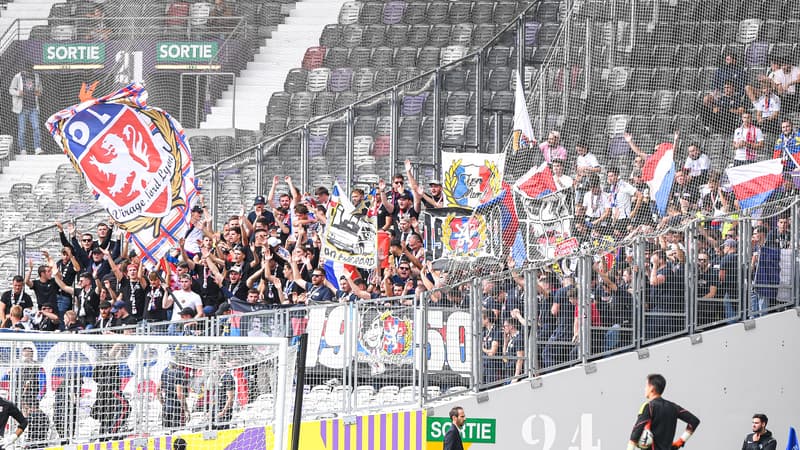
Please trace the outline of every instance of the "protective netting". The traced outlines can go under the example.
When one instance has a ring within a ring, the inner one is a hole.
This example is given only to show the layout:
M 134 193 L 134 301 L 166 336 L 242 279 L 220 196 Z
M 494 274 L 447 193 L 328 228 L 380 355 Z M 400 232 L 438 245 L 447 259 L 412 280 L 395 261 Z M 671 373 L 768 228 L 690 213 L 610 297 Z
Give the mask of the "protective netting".
M 89 343 L 35 342 L 9 343 L 4 347 L 2 368 L 4 396 L 17 405 L 29 422 L 21 442 L 25 446 L 52 446 L 101 441 L 147 441 L 148 436 L 172 435 L 176 437 L 198 432 L 261 427 L 260 435 L 249 442 L 245 431 L 238 448 L 274 448 L 278 445 L 274 440 L 279 427 L 286 437 L 287 421 L 293 400 L 292 392 L 296 362 L 296 347 L 282 348 L 278 345 L 198 345 L 188 338 L 181 345 L 115 343 L 114 333 L 104 335 L 97 333 Z M 287 374 L 282 380 L 278 374 Z

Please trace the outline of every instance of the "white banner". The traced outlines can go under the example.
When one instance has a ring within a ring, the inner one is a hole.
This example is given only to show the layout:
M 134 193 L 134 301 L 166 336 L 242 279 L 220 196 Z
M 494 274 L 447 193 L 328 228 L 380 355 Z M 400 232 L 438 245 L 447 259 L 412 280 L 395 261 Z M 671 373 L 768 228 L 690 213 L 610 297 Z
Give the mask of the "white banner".
M 443 190 L 445 197 L 445 207 L 459 207 L 472 208 L 500 194 L 505 158 L 505 154 L 467 153 L 460 153 L 442 152 Z

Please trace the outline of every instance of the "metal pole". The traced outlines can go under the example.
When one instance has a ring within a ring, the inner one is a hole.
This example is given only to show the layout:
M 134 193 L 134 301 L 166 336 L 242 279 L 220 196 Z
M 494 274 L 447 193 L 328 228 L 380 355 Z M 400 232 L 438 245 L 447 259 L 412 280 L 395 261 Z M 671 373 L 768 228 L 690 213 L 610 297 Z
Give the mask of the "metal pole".
M 441 114 L 441 90 L 442 86 L 441 79 L 441 71 L 437 68 L 434 74 L 433 97 L 433 116 L 434 124 L 433 147 L 432 151 L 434 164 L 437 170 L 441 165 L 441 150 L 440 146 L 442 117 Z
M 345 180 L 346 186 L 352 186 L 354 179 L 354 111 L 352 106 L 348 106 L 346 113 L 346 159 L 347 163 Z
M 300 432 L 302 413 L 303 397 L 305 382 L 305 377 L 306 361 L 308 342 L 308 334 L 305 333 L 300 336 L 300 341 L 297 361 L 295 401 L 292 426 L 291 450 L 299 450 Z
M 632 274 L 634 307 L 633 322 L 633 328 L 634 330 L 632 338 L 636 349 L 641 348 L 645 325 L 644 315 L 645 311 L 644 304 L 646 286 L 644 280 L 646 270 L 646 244 L 644 238 L 640 237 L 634 244 L 634 266 L 639 269 Z
M 800 307 L 800 274 L 798 271 L 797 255 L 800 248 L 800 221 L 800 207 L 796 201 L 791 207 L 791 246 L 792 250 L 791 267 L 791 272 L 793 275 L 792 292 L 792 296 L 795 300 L 795 306 Z
M 753 270 L 751 257 L 753 248 L 751 243 L 752 231 L 749 221 L 745 219 L 738 222 L 739 234 L 739 251 L 738 255 L 740 272 L 739 275 L 739 285 L 744 288 L 744 292 L 741 292 L 740 301 L 743 310 L 740 317 L 744 319 L 752 318 L 751 292 L 753 292 L 753 283 L 751 275 Z
M 530 312 L 529 316 L 526 313 L 526 320 L 530 325 L 530 332 L 526 341 L 527 369 L 530 376 L 535 376 L 536 371 L 539 367 L 537 338 L 539 325 L 537 319 L 539 314 L 537 296 L 538 273 L 536 269 L 524 271 L 525 299 L 525 310 Z
M 482 382 L 482 342 L 480 334 L 482 330 L 481 308 L 482 302 L 482 278 L 474 278 L 471 284 L 470 307 L 472 310 L 472 315 L 473 321 L 471 337 L 472 347 L 472 362 L 473 390 L 477 391 Z
M 215 226 L 220 222 L 218 221 L 220 212 L 218 207 L 219 193 L 219 168 L 218 164 L 214 164 L 214 165 L 210 167 L 211 173 L 211 204 L 213 208 L 212 213 L 213 226 Z
M 524 79 L 525 71 L 525 28 L 524 13 L 519 15 L 516 21 L 516 29 L 517 50 L 516 69 L 520 79 Z
M 483 126 L 484 108 L 482 91 L 483 93 L 484 75 L 484 51 L 482 50 L 477 53 L 477 59 L 475 63 L 475 70 L 476 74 L 475 81 L 475 117 L 478 119 L 475 121 L 476 131 L 476 140 L 475 144 L 477 151 L 482 151 L 481 146 L 483 139 Z
M 693 221 L 690 225 L 684 237 L 684 245 L 686 249 L 685 257 L 684 276 L 685 296 L 684 294 L 685 303 L 684 307 L 685 315 L 685 324 L 689 334 L 694 334 L 698 321 L 698 294 L 697 289 L 699 276 L 697 260 L 698 252 L 696 242 L 698 237 L 697 226 L 697 222 Z
M 391 176 L 397 166 L 398 158 L 398 146 L 399 114 L 399 105 L 397 89 L 395 86 L 391 91 L 390 102 L 390 120 L 391 124 L 390 145 L 390 158 L 389 162 L 390 170 L 389 176 Z M 353 186 L 348 185 L 349 189 Z
M 26 239 L 25 235 L 22 235 L 16 239 L 18 239 L 18 254 L 17 269 L 17 273 L 21 274 L 25 274 L 26 256 Z
M 300 131 L 301 135 L 300 144 L 301 155 L 300 162 L 300 169 L 301 179 L 300 186 L 302 186 L 303 192 L 310 190 L 309 169 L 309 165 L 308 161 L 309 157 L 309 143 L 310 135 L 308 126 L 306 123 Z
M 257 146 L 254 148 L 255 156 L 255 185 L 257 188 L 257 196 L 267 191 L 264 185 L 264 167 L 263 169 L 264 162 L 264 158 L 262 146 Z M 268 201 L 271 205 L 272 199 L 268 199 Z
M 582 287 L 578 290 L 579 298 L 580 335 L 579 346 L 580 356 L 582 364 L 586 364 L 592 348 L 591 335 L 591 293 L 589 287 L 591 284 L 593 256 L 585 255 L 580 258 L 579 272 L 576 277 L 576 280 L 580 280 L 579 286 Z

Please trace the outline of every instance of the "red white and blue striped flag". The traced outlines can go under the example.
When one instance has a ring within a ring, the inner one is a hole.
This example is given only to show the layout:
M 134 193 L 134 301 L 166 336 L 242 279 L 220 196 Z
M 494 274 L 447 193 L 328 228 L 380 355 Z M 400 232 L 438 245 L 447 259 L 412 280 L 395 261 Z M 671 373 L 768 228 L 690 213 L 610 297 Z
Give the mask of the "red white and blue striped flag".
M 726 173 L 735 195 L 741 209 L 757 207 L 766 202 L 775 189 L 779 188 L 783 181 L 782 173 L 783 169 L 782 160 L 779 158 L 748 164 L 726 169 Z
M 83 175 L 98 201 L 124 230 L 145 263 L 154 269 L 169 249 L 176 246 L 179 239 L 185 237 L 190 227 L 189 220 L 191 208 L 198 202 L 191 154 L 182 126 L 166 112 L 158 108 L 146 106 L 147 93 L 142 85 L 133 83 L 118 91 L 100 98 L 91 99 L 57 112 L 48 119 L 47 126 L 54 139 L 70 160 L 76 170 Z
M 675 174 L 673 143 L 661 143 L 656 148 L 656 152 L 647 159 L 643 168 L 643 174 L 642 179 L 649 186 L 651 198 L 655 201 L 659 214 L 665 216 Z

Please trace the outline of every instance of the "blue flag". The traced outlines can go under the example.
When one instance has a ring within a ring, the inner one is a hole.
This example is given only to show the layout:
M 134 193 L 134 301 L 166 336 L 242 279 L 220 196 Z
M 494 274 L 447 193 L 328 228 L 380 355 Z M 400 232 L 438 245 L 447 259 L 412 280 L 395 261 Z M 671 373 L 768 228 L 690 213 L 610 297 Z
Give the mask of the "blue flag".
M 796 432 L 794 428 L 790 426 L 789 433 L 789 434 L 787 442 L 786 450 L 800 450 L 800 445 L 798 444 L 798 440 Z

